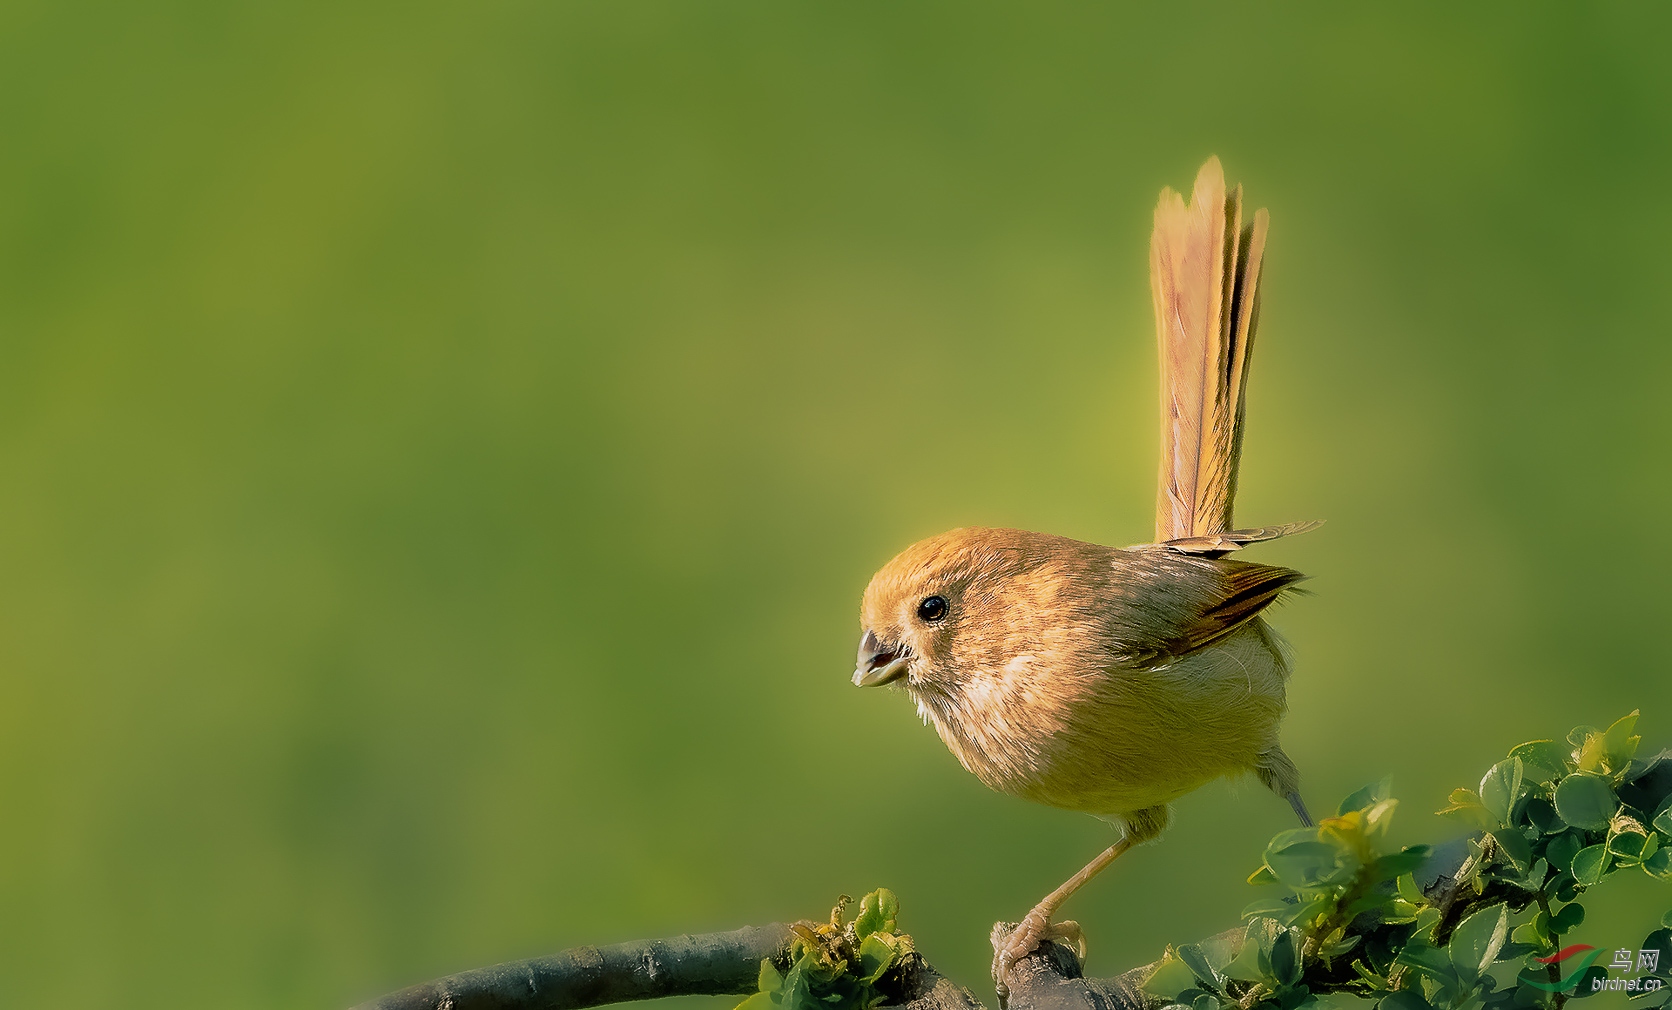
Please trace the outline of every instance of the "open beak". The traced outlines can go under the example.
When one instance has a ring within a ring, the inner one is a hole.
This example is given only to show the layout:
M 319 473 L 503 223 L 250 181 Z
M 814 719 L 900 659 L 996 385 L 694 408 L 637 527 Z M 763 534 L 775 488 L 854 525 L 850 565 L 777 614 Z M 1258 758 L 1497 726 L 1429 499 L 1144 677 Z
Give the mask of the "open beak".
M 853 683 L 861 687 L 881 686 L 904 677 L 908 671 L 910 655 L 903 647 L 887 645 L 880 641 L 871 630 L 866 630 L 859 646 Z

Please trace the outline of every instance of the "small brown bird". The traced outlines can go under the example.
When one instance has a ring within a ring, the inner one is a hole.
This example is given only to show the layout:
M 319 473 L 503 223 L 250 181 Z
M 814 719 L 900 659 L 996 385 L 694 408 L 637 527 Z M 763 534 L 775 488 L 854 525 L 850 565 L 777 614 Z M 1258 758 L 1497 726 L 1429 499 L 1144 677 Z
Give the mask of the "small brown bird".
M 855 685 L 901 684 L 962 765 L 990 788 L 1054 806 L 1088 812 L 1121 825 L 1120 839 L 1030 911 L 1012 932 L 995 934 L 994 980 L 1003 999 L 1010 968 L 1047 936 L 1076 936 L 1077 925 L 1049 921 L 1066 899 L 1127 849 L 1161 834 L 1169 819 L 1168 802 L 1216 778 L 1252 772 L 1310 825 L 1294 765 L 1278 744 L 1289 668 L 1283 645 L 1259 615 L 1304 576 L 1293 570 L 1226 559 L 1225 555 L 1249 544 L 1311 529 L 1316 523 L 1236 530 L 1231 520 L 1268 214 L 1260 209 L 1244 227 L 1240 187 L 1228 194 L 1218 159 L 1210 159 L 1198 174 L 1191 203 L 1165 188 L 1155 214 L 1150 263 L 1161 360 L 1162 446 L 1155 543 L 1115 549 L 1051 535 L 1007 529 L 962 528 L 911 545 L 877 572 L 864 593 Z

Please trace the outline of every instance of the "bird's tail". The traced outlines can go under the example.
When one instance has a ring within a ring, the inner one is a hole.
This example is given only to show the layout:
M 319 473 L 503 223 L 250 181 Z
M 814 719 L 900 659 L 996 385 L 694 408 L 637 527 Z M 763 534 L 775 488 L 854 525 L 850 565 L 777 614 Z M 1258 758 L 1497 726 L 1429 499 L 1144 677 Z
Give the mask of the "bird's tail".
M 1244 225 L 1241 186 L 1228 193 L 1219 159 L 1211 157 L 1199 172 L 1188 207 L 1179 193 L 1164 188 L 1157 207 L 1151 249 L 1151 274 L 1161 365 L 1161 468 L 1157 507 L 1156 542 L 1190 540 L 1246 532 L 1255 536 L 1227 539 L 1221 550 L 1299 530 L 1285 527 L 1235 532 L 1231 516 L 1242 437 L 1246 382 L 1258 312 L 1259 282 L 1269 220 L 1264 208 L 1255 212 L 1250 223 Z

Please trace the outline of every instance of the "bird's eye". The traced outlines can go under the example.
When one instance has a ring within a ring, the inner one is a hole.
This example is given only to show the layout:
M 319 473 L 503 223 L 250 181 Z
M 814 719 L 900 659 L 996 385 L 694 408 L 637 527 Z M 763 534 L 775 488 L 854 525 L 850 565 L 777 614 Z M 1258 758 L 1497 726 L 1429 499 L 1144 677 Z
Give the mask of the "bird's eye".
M 917 617 L 926 622 L 937 622 L 944 618 L 949 608 L 946 600 L 937 594 L 926 598 L 920 603 L 917 609 Z

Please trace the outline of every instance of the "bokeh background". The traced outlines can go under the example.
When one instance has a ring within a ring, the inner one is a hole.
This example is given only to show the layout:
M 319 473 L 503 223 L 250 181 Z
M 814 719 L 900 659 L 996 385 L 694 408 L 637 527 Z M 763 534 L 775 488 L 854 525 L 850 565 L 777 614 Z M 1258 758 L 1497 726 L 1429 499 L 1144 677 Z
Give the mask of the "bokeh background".
M 1326 517 L 1324 530 L 1256 552 L 1316 578 L 1275 620 L 1299 652 L 1286 738 L 1315 808 L 1392 773 L 1407 843 L 1457 833 L 1430 812 L 1514 744 L 1643 708 L 1646 746 L 1672 744 L 1667 642 L 1672 100 L 1663 9 L 1489 4 L 1389 17 L 1332 6 L 917 3 L 21 4 L 0 11 L 0 987 L 15 1006 L 330 1008 L 453 970 L 592 943 L 823 914 L 837 895 L 891 885 L 920 944 L 940 966 L 984 988 L 989 923 L 1018 915 L 1110 839 L 1102 823 L 989 793 L 960 769 L 902 696 L 850 687 L 858 597 L 871 571 L 909 541 L 956 524 L 1017 525 L 1118 544 L 1150 537 L 1157 414 L 1146 249 L 1154 197 L 1215 152 L 1274 222 L 1239 516 L 1260 523 Z M 1092 971 L 1110 974 L 1229 925 L 1256 893 L 1242 881 L 1289 811 L 1252 784 L 1211 786 L 1179 802 L 1175 828 L 1071 903 L 1092 938 Z M 1634 944 L 1672 901 L 1672 890 L 1639 877 L 1606 886 L 1576 939 L 1601 946 Z

